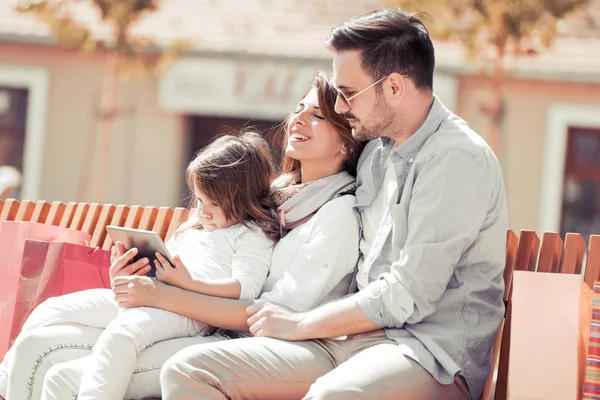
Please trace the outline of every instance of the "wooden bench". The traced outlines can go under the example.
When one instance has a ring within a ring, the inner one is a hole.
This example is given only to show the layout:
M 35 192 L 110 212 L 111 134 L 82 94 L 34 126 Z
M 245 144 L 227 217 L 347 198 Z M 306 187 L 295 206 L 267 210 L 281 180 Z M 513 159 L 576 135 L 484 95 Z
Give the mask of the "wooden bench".
M 189 213 L 187 209 L 180 208 L 101 205 L 99 204 L 47 202 L 43 201 L 34 202 L 9 199 L 0 201 L 0 221 L 32 221 L 81 230 L 91 235 L 91 246 L 109 250 L 112 243 L 105 229 L 106 225 L 112 225 L 156 231 L 167 241 L 179 224 L 187 219 Z M 521 231 L 518 237 L 512 230 L 508 230 L 504 276 L 506 284 L 504 298 L 507 309 L 506 317 L 502 323 L 493 350 L 493 365 L 479 400 L 506 400 L 507 391 L 508 363 L 510 343 L 510 319 L 512 274 L 514 270 L 577 274 L 582 274 L 585 252 L 585 242 L 581 234 L 567 233 L 564 243 L 557 233 L 549 232 L 544 233 L 541 241 L 534 231 L 528 230 Z M 589 242 L 585 272 L 583 278 L 591 288 L 594 280 L 599 278 L 600 268 L 600 235 L 592 235 Z

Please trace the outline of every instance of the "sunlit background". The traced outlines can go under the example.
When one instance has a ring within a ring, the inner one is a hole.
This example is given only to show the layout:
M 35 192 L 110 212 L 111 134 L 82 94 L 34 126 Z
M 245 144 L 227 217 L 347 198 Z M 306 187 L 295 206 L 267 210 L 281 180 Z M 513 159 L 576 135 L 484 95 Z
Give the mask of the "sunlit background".
M 503 166 L 507 187 L 511 228 L 561 232 L 600 233 L 600 0 L 574 1 L 495 1 L 253 0 L 66 0 L 26 1 L 0 0 L 0 188 L 1 196 L 35 200 L 78 201 L 159 206 L 186 205 L 183 171 L 193 154 L 215 136 L 242 128 L 259 129 L 270 141 L 276 161 L 281 156 L 276 128 L 306 91 L 317 68 L 330 70 L 331 55 L 322 45 L 331 28 L 346 19 L 385 6 L 423 12 L 421 16 L 435 38 L 437 65 L 434 90 L 447 106 L 469 122 L 494 148 Z

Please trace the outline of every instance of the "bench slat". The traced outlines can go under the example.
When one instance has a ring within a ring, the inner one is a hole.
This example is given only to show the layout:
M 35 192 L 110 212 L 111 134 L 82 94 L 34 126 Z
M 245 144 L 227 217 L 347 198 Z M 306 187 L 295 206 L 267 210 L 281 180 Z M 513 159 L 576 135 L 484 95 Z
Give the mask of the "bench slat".
M 62 214 L 62 216 L 59 223 L 58 222 L 58 226 L 63 227 L 69 227 L 70 225 L 77 207 L 77 203 L 73 202 L 68 202 L 70 203 L 67 203 Z
M 99 204 L 95 203 L 90 205 L 88 209 L 84 220 L 81 229 L 81 231 L 88 233 L 93 236 L 101 211 L 102 213 L 103 206 Z
M 563 242 L 558 233 L 552 232 L 544 232 L 542 239 L 537 271 L 540 272 L 558 272 L 559 268 L 560 260 L 563 247 Z
M 30 220 L 33 222 L 43 223 L 45 222 L 51 207 L 50 203 L 49 203 L 45 201 L 39 201 L 37 202 L 36 202 L 34 210 Z
M 130 211 L 130 207 L 122 205 L 118 205 L 120 206 L 116 206 L 111 219 L 109 225 L 121 226 L 126 227 L 126 222 Z M 109 250 L 113 243 L 111 238 L 109 234 L 104 233 L 105 237 L 101 248 L 105 250 Z
M 513 270 L 528 271 L 535 271 L 537 260 L 540 241 L 535 231 L 529 230 L 522 230 L 520 233 L 517 251 L 516 262 Z
M 59 226 L 63 216 L 66 209 L 66 204 L 56 201 L 51 204 L 50 209 L 46 218 L 45 223 L 55 226 Z
M 594 281 L 600 279 L 600 235 L 591 235 L 589 239 L 589 244 L 586 265 L 584 280 L 588 285 L 592 290 L 593 288 Z
M 76 207 L 73 217 L 68 227 L 71 229 L 82 230 L 83 224 L 86 218 L 88 210 L 90 209 L 90 205 L 86 203 L 79 203 Z
M 152 230 L 158 233 L 163 240 L 164 241 L 169 228 L 170 223 L 173 216 L 173 209 L 166 207 L 161 207 L 158 211 L 158 213 L 155 218 L 155 221 L 152 227 Z
M 143 209 L 139 206 L 132 206 L 129 208 L 129 212 L 126 220 L 123 226 L 129 228 L 138 228 L 143 213 Z
M 113 217 L 116 207 L 112 205 L 104 205 L 101 210 L 96 223 L 95 222 L 95 227 L 92 233 L 92 237 L 90 243 L 90 247 L 103 247 L 105 239 L 107 235 L 105 225 L 109 225 Z
M 180 225 L 181 223 L 185 222 L 188 218 L 190 213 L 188 209 L 182 208 L 176 208 L 173 212 L 169 226 L 165 237 L 165 241 L 168 241 Z
M 152 230 L 159 210 L 155 207 L 145 207 L 142 214 L 138 227 L 138 229 L 147 230 Z
M 560 267 L 560 273 L 577 274 L 581 274 L 583 258 L 585 250 L 585 242 L 581 234 L 575 233 L 567 233 L 565 239 L 563 256 Z
M 31 221 L 31 218 L 33 214 L 33 212 L 35 208 L 35 203 L 34 203 L 29 200 L 22 200 L 19 207 L 16 215 L 14 219 L 16 221 L 20 221 L 27 222 Z
M 504 298 L 505 302 L 507 301 L 509 296 L 512 280 L 512 276 L 515 264 L 518 245 L 518 239 L 516 235 L 512 230 L 507 230 L 507 238 L 506 261 L 503 276 L 505 283 L 505 291 Z
M 3 206 L 2 211 L 0 214 L 0 221 L 14 221 L 18 212 L 20 204 L 19 200 L 11 199 L 6 199 Z

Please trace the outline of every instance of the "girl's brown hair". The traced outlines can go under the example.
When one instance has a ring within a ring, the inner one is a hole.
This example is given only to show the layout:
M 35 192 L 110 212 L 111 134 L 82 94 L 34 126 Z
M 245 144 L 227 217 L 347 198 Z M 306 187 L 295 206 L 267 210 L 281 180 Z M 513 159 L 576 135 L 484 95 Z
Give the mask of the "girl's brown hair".
M 309 93 L 311 89 L 316 89 L 318 98 L 318 104 L 324 118 L 335 127 L 341 139 L 347 150 L 347 154 L 343 164 L 343 169 L 353 176 L 356 176 L 357 163 L 363 147 L 363 144 L 353 137 L 351 128 L 346 118 L 335 111 L 335 105 L 338 94 L 332 83 L 324 72 L 318 71 L 315 75 L 311 88 L 305 95 Z M 289 184 L 289 180 L 296 183 L 300 181 L 300 161 L 294 159 L 284 154 L 287 147 L 289 135 L 290 121 L 293 116 L 293 114 L 286 119 L 282 125 L 283 137 L 282 150 L 284 151 L 282 164 L 281 173 L 274 186 L 284 185 Z
M 191 208 L 195 208 L 196 189 L 209 199 L 217 203 L 228 220 L 232 218 L 245 225 L 256 224 L 270 238 L 274 240 L 279 239 L 279 225 L 273 211 L 275 206 L 270 195 L 270 185 L 275 173 L 271 160 L 271 155 L 268 144 L 259 134 L 252 132 L 244 132 L 237 136 L 229 135 L 218 137 L 206 147 L 200 151 L 187 167 L 186 176 L 187 184 L 193 195 L 194 203 Z M 191 228 L 202 229 L 202 225 L 196 221 L 193 225 L 189 225 L 181 228 Z

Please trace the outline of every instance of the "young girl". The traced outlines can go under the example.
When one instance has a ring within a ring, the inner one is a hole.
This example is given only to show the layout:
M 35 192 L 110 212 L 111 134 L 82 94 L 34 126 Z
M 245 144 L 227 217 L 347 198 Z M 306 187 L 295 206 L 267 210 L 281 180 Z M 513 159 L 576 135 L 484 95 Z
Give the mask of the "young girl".
M 254 299 L 258 297 L 268 274 L 274 240 L 279 239 L 279 226 L 273 212 L 269 189 L 274 172 L 267 143 L 257 134 L 245 133 L 238 137 L 226 136 L 220 137 L 199 153 L 187 168 L 187 183 L 197 202 L 197 211 L 175 233 L 166 245 L 174 260 L 174 267 L 157 252 L 157 279 L 178 287 L 203 294 L 236 299 Z M 161 340 L 199 335 L 209 335 L 209 326 L 203 323 L 165 310 L 147 307 L 119 309 L 111 289 L 96 289 L 53 298 L 39 306 L 29 318 L 24 329 L 68 322 L 106 328 L 93 348 L 90 365 L 84 374 L 78 396 L 80 400 L 101 399 L 112 400 L 123 399 L 135 368 L 140 351 Z

